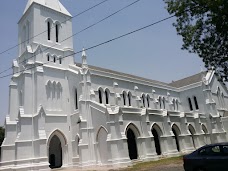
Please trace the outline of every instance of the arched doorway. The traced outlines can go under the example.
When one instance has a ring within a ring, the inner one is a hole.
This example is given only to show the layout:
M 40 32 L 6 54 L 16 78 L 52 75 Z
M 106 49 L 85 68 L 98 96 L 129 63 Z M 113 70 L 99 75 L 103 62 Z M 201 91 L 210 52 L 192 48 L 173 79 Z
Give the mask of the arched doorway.
M 203 123 L 202 125 L 202 129 L 204 133 L 204 143 L 207 144 L 208 144 L 208 136 L 207 138 L 208 134 L 208 131 L 205 125 Z
M 179 140 L 180 131 L 178 127 L 175 125 L 172 126 L 172 131 L 174 135 L 176 146 L 177 150 L 180 151 L 180 147 Z
M 60 168 L 62 165 L 62 147 L 60 139 L 59 140 L 58 136 L 54 135 L 51 139 L 49 146 L 49 158 L 50 168 Z
M 130 127 L 127 131 L 127 140 L 128 146 L 129 156 L 131 160 L 139 158 L 138 157 L 138 153 L 137 148 L 136 137 L 134 133 Z
M 154 128 L 152 128 L 152 133 L 154 138 L 154 142 L 157 155 L 161 155 L 161 153 L 160 140 L 159 135 L 156 129 Z
M 107 164 L 108 162 L 108 153 L 107 140 L 107 136 L 108 134 L 106 130 L 102 127 L 101 127 L 98 132 L 97 135 L 97 139 L 99 154 L 101 164 Z
M 196 149 L 195 138 L 194 140 L 194 135 L 196 132 L 193 126 L 190 124 L 188 127 L 189 131 L 191 135 L 190 134 L 192 141 L 194 149 L 195 147 Z

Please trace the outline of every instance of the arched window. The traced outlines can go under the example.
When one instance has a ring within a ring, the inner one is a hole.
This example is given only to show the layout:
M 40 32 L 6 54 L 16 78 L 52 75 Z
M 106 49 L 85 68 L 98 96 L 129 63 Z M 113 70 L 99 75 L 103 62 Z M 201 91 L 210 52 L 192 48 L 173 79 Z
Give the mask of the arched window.
M 19 105 L 22 106 L 23 106 L 23 95 L 22 91 L 20 91 L 19 96 Z
M 163 109 L 165 109 L 166 108 L 165 103 L 165 98 L 164 96 L 162 102 L 163 100 Z
M 62 58 L 59 58 L 59 64 L 62 64 Z
M 59 42 L 59 26 L 60 25 L 56 24 L 56 42 Z
M 131 106 L 131 94 L 132 93 L 128 92 L 128 98 L 129 106 Z
M 99 98 L 99 103 L 102 104 L 102 93 L 101 89 L 98 90 Z
M 107 104 L 109 104 L 109 94 L 108 90 L 105 90 L 106 103 Z
M 26 26 L 27 24 L 27 44 L 29 44 L 30 36 L 30 24 L 28 20 Z
M 162 99 L 160 95 L 159 100 L 159 104 L 161 110 L 162 108 Z
M 126 92 L 124 90 L 123 95 L 123 103 L 125 107 L 126 105 Z
M 56 63 L 56 57 L 54 55 L 53 60 L 53 62 Z
M 196 96 L 194 96 L 194 101 L 196 110 L 200 109 L 199 108 Z
M 51 24 L 48 20 L 47 25 L 47 32 L 48 40 L 52 39 L 51 38 Z
M 176 100 L 176 109 L 178 112 L 179 108 L 179 103 L 177 99 Z
M 78 96 L 77 89 L 75 89 L 75 109 L 78 109 Z
M 190 111 L 193 111 L 193 108 L 192 103 L 190 98 L 188 98 L 189 107 Z
M 147 95 L 147 101 L 148 109 L 150 106 L 150 97 L 151 96 Z
M 22 38 L 22 42 L 24 47 L 26 46 L 26 26 L 23 26 Z
M 50 56 L 51 55 L 47 54 L 47 61 L 50 61 Z
M 174 111 L 176 110 L 176 100 L 174 98 L 172 102 L 173 103 Z
M 145 107 L 145 95 L 143 93 L 142 96 L 143 107 Z

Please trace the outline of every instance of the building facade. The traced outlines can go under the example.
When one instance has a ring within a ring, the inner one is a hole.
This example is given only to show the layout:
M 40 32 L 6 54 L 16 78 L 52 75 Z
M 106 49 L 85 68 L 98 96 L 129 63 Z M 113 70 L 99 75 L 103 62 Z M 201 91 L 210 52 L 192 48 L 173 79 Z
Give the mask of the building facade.
M 130 165 L 134 159 L 143 161 L 156 160 L 161 156 L 175 156 L 192 151 L 196 148 L 209 143 L 227 141 L 226 133 L 222 121 L 227 114 L 228 94 L 227 87 L 219 81 L 213 71 L 203 72 L 187 78 L 168 84 L 106 69 L 88 65 L 85 51 L 82 52 L 82 63 L 74 63 L 74 55 L 72 35 L 72 16 L 58 0 L 29 0 L 23 15 L 18 23 L 19 29 L 19 57 L 13 61 L 13 75 L 10 84 L 9 111 L 5 121 L 6 134 L 1 149 L 1 165 L 0 170 L 46 170 L 59 167 L 78 167 L 112 165 Z M 41 34 L 44 30 L 48 30 Z

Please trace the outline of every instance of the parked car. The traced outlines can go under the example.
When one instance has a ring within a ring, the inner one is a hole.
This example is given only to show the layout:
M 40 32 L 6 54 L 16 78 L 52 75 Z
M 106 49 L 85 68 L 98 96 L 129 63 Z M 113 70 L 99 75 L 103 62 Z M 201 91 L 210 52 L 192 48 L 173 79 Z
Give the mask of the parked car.
M 228 143 L 218 143 L 214 144 L 206 145 L 196 150 L 190 154 L 186 155 L 183 157 L 184 167 L 185 171 L 228 171 Z

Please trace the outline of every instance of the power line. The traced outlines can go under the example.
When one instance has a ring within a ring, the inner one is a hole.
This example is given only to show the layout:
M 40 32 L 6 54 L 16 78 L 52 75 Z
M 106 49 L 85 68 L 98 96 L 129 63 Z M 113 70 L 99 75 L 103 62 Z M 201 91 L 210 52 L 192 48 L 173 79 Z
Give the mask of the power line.
M 88 51 L 103 45 L 119 39 L 135 33 L 145 29 L 153 26 L 170 19 L 174 17 L 176 15 L 171 15 L 173 16 L 170 16 L 155 22 L 140 28 L 127 33 L 121 35 L 112 39 L 106 41 L 84 49 L 86 51 Z M 21 73 L 28 70 L 32 69 L 36 67 L 41 66 L 48 63 L 53 62 L 55 61 L 48 61 L 48 62 L 41 64 L 37 64 L 39 65 L 35 66 L 25 69 L 21 71 L 16 72 L 12 74 L 4 75 L 6 76 L 1 76 L 0 79 L 3 78 L 19 73 Z M 62 59 L 67 57 L 72 56 L 76 54 L 84 52 L 83 51 L 82 49 L 81 51 L 75 52 L 69 55 L 63 57 Z M 58 58 L 57 60 L 59 60 Z
M 61 43 L 81 33 L 89 29 L 90 28 L 91 28 L 108 19 L 122 11 L 135 4 L 140 1 L 142 0 L 137 0 L 133 2 L 120 9 L 113 13 L 107 16 L 91 25 L 85 28 L 78 32 L 77 32 L 61 41 L 58 43 Z M 12 69 L 13 69 L 14 66 L 11 67 L 0 72 L 0 74 L 4 73 L 9 70 Z M 32 58 L 36 56 L 35 54 L 33 55 L 27 59 L 23 60 L 24 61 L 19 62 L 19 64 L 23 63 L 27 60 Z M 44 52 L 57 45 L 55 44 L 43 50 L 42 52 Z
M 101 5 L 102 4 L 110 0 L 103 0 L 103 1 L 83 11 L 78 14 L 77 14 L 62 22 L 59 24 L 65 23 L 65 22 L 70 20 L 81 15 L 94 8 Z M 1 52 L 0 51 L 0 55 L 5 53 L 15 48 L 24 43 L 27 43 L 25 42 L 34 38 L 47 32 L 47 30 L 46 30 L 42 32 L 22 42 L 17 44 L 18 45 L 15 45 Z M 54 26 L 52 27 L 51 28 L 51 29 L 55 27 Z

